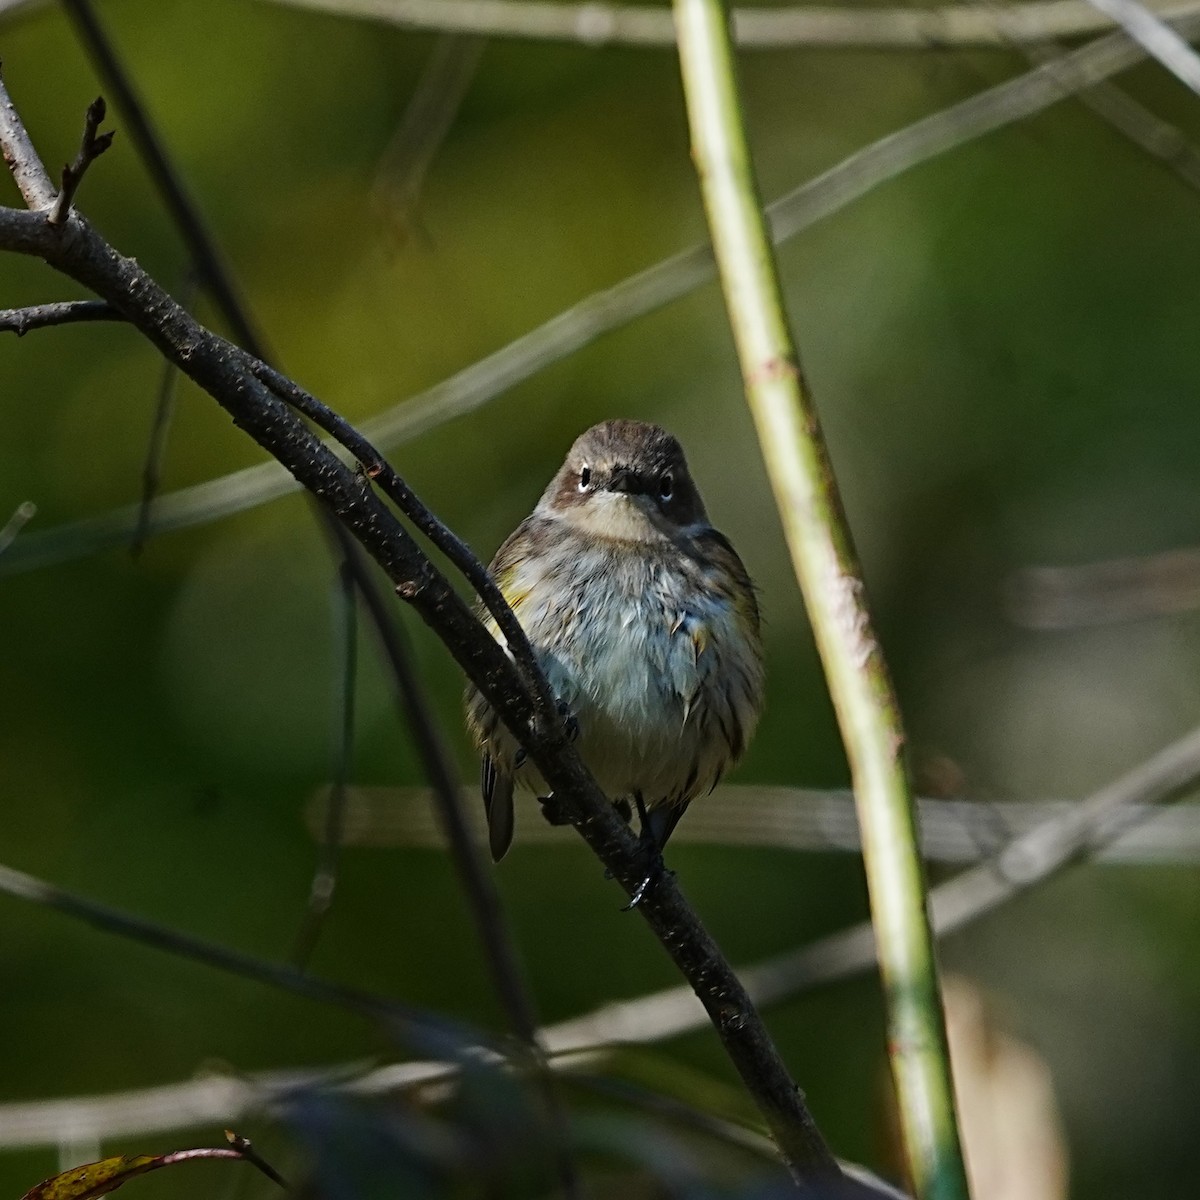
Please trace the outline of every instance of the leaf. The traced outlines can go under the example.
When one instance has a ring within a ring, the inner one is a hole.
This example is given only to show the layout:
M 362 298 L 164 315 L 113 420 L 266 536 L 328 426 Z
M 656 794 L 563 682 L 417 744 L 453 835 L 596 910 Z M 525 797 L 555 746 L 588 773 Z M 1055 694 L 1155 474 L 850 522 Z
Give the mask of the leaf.
M 27 1192 L 21 1200 L 87 1200 L 104 1195 L 119 1187 L 129 1179 L 162 1164 L 161 1159 L 147 1155 L 112 1157 L 79 1166 L 45 1180 Z
M 247 1156 L 239 1149 L 227 1148 L 200 1148 L 177 1151 L 157 1156 L 145 1155 L 111 1157 L 76 1167 L 43 1181 L 27 1192 L 21 1200 L 90 1200 L 110 1193 L 130 1179 L 153 1170 L 180 1162 L 201 1159 L 224 1159 L 243 1160 Z

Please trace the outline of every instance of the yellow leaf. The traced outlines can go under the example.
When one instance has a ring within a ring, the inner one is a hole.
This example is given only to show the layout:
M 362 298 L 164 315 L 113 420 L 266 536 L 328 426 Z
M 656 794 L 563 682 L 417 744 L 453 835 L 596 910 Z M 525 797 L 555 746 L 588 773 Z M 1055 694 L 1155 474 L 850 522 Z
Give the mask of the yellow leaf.
M 161 1162 L 159 1157 L 146 1155 L 112 1157 L 76 1167 L 43 1181 L 27 1192 L 21 1200 L 89 1200 L 111 1192 L 131 1178 L 152 1169 Z

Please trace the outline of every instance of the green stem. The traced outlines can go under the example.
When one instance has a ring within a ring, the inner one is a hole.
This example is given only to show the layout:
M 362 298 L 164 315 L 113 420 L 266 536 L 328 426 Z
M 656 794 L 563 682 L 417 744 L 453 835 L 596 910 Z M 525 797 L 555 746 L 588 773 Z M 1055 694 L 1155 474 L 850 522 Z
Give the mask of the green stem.
M 722 0 L 673 0 L 693 151 L 744 383 L 793 562 L 825 670 L 852 773 L 876 938 L 888 1009 L 890 1055 L 911 1175 L 920 1200 L 964 1200 L 969 1194 L 956 1123 L 942 1009 L 915 830 L 914 807 L 903 755 L 903 731 L 883 656 L 871 626 L 862 581 L 814 407 L 791 336 L 747 144 L 727 6 Z

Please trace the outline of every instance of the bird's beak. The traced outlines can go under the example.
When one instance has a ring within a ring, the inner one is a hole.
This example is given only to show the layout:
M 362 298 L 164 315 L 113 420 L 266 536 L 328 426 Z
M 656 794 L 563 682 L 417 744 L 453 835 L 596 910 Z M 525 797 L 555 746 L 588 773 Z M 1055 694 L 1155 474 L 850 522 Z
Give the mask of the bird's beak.
M 641 494 L 646 490 L 641 478 L 636 472 L 624 467 L 617 467 L 612 472 L 606 484 L 606 490 L 616 493 L 623 493 L 631 495 Z

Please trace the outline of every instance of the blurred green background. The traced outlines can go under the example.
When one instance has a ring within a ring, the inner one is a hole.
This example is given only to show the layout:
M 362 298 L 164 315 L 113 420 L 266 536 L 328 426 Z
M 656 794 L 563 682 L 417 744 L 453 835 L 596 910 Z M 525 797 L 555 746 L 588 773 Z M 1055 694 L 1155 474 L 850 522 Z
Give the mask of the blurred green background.
M 793 320 L 822 412 L 922 781 L 951 764 L 964 794 L 988 800 L 1082 796 L 1197 721 L 1200 627 L 1194 611 L 1057 631 L 1029 628 L 1005 602 L 1019 568 L 1144 554 L 1192 544 L 1198 535 L 1200 193 L 1073 101 L 911 172 L 798 237 L 780 253 Z M 284 368 L 350 419 L 364 419 L 473 362 L 593 291 L 704 237 L 675 65 L 670 52 L 492 42 L 406 227 L 370 200 L 373 179 L 433 45 L 434 37 L 237 0 L 109 0 L 101 11 Z M 285 957 L 298 929 L 316 853 L 302 810 L 330 773 L 336 698 L 331 564 L 303 502 L 294 497 L 206 528 L 156 538 L 137 562 L 121 550 L 0 581 L 2 860 L 113 904 L 268 958 Z M 719 293 L 712 285 L 540 372 L 479 412 L 399 448 L 392 460 L 426 500 L 486 558 L 529 509 L 577 432 L 614 414 L 660 420 L 683 439 L 715 522 L 733 538 L 762 588 L 770 672 L 769 709 L 737 781 L 842 787 L 847 769 L 744 405 Z M 1081 867 L 946 942 L 943 961 L 993 995 L 1005 1023 L 1043 1056 L 1058 1091 L 1077 1200 L 1195 1196 L 1193 1080 L 1200 1071 L 1200 889 L 1189 867 Z M 237 1071 L 331 1063 L 394 1052 L 367 1023 L 100 934 L 33 907 L 0 899 L 0 1101 L 172 1083 L 212 1064 Z M 33 499 L 36 531 L 135 499 L 162 366 L 146 342 L 121 326 L 86 325 L 0 340 L 0 516 Z M 744 83 L 764 194 L 776 196 L 903 124 L 1024 69 L 1017 53 L 777 51 L 744 56 Z M 347 849 L 336 899 L 312 966 L 319 973 L 498 1029 L 502 1024 L 450 864 L 440 851 Z M 676 981 L 664 954 L 567 831 L 554 847 L 518 847 L 496 872 L 543 1018 L 551 1021 Z M 797 945 L 866 914 L 861 868 L 853 856 L 691 847 L 679 841 L 668 856 L 700 912 L 735 963 Z M 770 1012 L 770 1024 L 837 1153 L 894 1172 L 882 1111 L 883 1029 L 877 982 L 871 978 L 798 998 Z M 74 154 L 84 108 L 99 87 L 62 14 L 47 5 L 0 22 L 5 80 L 49 164 Z M 115 146 L 86 179 L 79 205 L 113 243 L 174 290 L 188 263 L 117 116 Z M 183 383 L 166 460 L 164 486 L 182 487 L 262 460 L 208 397 Z M 416 785 L 421 771 L 364 635 L 355 782 Z M 405 613 L 421 668 L 468 779 L 476 769 L 459 723 L 460 676 L 445 651 Z M 1121 80 L 1140 101 L 1200 139 L 1200 100 L 1145 64 Z M 35 260 L 0 259 L 0 306 L 67 298 L 78 291 Z M 733 1075 L 708 1030 L 653 1050 L 646 1070 L 667 1080 L 678 1063 L 732 1086 Z M 147 1197 L 209 1195 L 230 1185 L 218 1164 L 131 1184 Z M 15 1196 L 56 1167 L 53 1148 L 0 1155 L 0 1189 Z M 141 1152 L 220 1137 L 210 1130 L 109 1144 L 109 1152 Z

